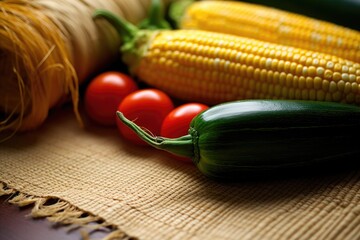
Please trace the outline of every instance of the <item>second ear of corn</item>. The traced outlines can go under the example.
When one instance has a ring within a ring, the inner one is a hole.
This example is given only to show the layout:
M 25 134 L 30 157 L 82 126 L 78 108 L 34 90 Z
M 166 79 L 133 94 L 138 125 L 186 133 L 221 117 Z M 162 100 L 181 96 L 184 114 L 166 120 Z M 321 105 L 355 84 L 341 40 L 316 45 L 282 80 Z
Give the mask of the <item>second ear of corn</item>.
M 264 6 L 248 3 L 232 1 L 202 1 L 191 3 L 186 10 L 180 23 L 180 28 L 189 29 L 199 29 L 233 34 L 275 43 L 282 44 L 335 55 L 355 62 L 360 63 L 360 32 L 353 30 L 328 22 L 318 20 L 304 16 Z

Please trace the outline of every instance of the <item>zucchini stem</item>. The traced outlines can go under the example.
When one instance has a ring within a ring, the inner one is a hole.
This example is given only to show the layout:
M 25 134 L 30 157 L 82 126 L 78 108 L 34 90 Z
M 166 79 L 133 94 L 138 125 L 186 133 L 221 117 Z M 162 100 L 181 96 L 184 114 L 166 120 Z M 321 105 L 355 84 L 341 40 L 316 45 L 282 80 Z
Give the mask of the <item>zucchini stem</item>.
M 151 146 L 158 149 L 166 151 L 179 156 L 185 157 L 194 158 L 194 148 L 193 139 L 190 134 L 177 138 L 167 138 L 159 136 L 153 136 L 144 130 L 139 126 L 130 120 L 125 117 L 121 112 L 117 111 L 116 113 L 119 119 L 127 126 L 131 129 L 143 140 Z

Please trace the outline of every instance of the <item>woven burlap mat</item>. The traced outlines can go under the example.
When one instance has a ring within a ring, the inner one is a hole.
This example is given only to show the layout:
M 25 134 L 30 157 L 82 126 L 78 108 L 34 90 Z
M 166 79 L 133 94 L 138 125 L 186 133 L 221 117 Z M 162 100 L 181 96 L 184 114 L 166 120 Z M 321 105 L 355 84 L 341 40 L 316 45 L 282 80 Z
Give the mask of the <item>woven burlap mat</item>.
M 331 174 L 322 174 L 284 179 L 253 181 L 244 181 L 235 183 L 219 182 L 206 178 L 191 164 L 185 164 L 172 159 L 166 154 L 153 149 L 133 146 L 122 140 L 116 129 L 103 128 L 92 126 L 81 130 L 69 108 L 51 114 L 47 122 L 37 131 L 15 136 L 9 140 L 0 144 L 0 180 L 3 194 L 13 192 L 15 201 L 21 195 L 28 201 L 33 199 L 37 208 L 42 205 L 40 199 L 52 198 L 60 200 L 52 205 L 61 205 L 63 210 L 42 214 L 56 221 L 61 221 L 61 217 L 56 219 L 55 215 L 73 211 L 86 212 L 93 217 L 101 219 L 130 236 L 146 239 L 268 239 L 342 239 L 360 239 L 360 171 L 356 170 Z M 69 206 L 65 212 L 64 204 Z

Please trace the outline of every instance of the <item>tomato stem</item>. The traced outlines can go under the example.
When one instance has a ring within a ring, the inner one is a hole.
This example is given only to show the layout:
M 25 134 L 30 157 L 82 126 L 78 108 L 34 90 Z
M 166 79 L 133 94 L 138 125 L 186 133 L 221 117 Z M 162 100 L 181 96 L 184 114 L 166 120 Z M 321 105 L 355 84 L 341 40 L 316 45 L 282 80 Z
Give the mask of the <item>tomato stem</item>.
M 193 158 L 194 156 L 194 150 L 193 139 L 190 134 L 177 138 L 167 138 L 159 136 L 153 136 L 144 130 L 139 126 L 125 117 L 121 112 L 117 111 L 116 113 L 119 119 L 126 125 L 131 129 L 143 140 L 150 145 L 158 149 L 166 151 L 179 156 Z

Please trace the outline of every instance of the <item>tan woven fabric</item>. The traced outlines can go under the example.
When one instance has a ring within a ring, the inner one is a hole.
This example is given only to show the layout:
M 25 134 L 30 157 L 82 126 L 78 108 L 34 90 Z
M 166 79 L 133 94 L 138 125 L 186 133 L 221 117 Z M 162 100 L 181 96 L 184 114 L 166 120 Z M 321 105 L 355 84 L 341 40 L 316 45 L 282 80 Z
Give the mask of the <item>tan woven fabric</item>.
M 118 134 L 116 129 L 105 129 L 97 127 L 80 129 L 70 110 L 62 110 L 51 115 L 47 123 L 36 132 L 27 133 L 0 144 L 0 179 L 6 186 L 35 197 L 54 197 L 62 200 L 71 206 L 101 218 L 128 234 L 143 239 L 220 239 L 224 240 L 237 239 L 327 239 L 355 240 L 360 238 L 360 171 L 335 174 L 328 176 L 316 176 L 284 180 L 229 183 L 219 183 L 202 176 L 193 165 L 174 161 L 168 155 L 153 149 L 135 147 L 123 141 Z M 55 215 L 47 212 L 44 216 Z

